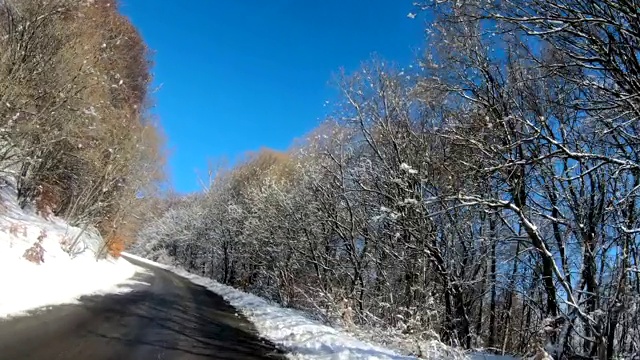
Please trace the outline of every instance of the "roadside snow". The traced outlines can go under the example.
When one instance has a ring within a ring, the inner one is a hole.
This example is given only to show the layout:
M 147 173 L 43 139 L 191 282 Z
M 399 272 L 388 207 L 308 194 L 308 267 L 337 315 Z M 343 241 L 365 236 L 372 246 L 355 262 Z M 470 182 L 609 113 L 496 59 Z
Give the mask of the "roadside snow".
M 53 217 L 47 220 L 35 214 L 30 210 L 23 210 L 17 205 L 15 193 L 9 184 L 0 187 L 0 274 L 0 318 L 25 314 L 29 311 L 46 306 L 76 302 L 79 297 L 86 295 L 128 291 L 127 280 L 132 277 L 138 268 L 123 259 L 95 260 L 95 250 L 101 241 L 99 235 L 70 226 L 60 219 Z M 44 262 L 39 265 L 28 261 L 23 257 L 24 252 L 40 240 L 44 251 L 43 258 Z M 78 243 L 71 255 L 62 249 L 68 246 L 80 234 Z
M 264 338 L 291 352 L 289 359 L 303 359 L 318 360 L 331 359 L 340 360 L 344 359 L 413 360 L 418 358 L 407 356 L 399 355 L 391 350 L 365 343 L 334 328 L 320 324 L 304 316 L 302 312 L 290 309 L 286 309 L 271 303 L 264 299 L 218 283 L 210 279 L 195 275 L 178 268 L 161 264 L 130 254 L 124 255 L 151 265 L 166 269 L 191 281 L 196 284 L 201 285 L 221 296 L 250 320 Z M 447 359 L 440 354 L 429 353 L 427 359 Z

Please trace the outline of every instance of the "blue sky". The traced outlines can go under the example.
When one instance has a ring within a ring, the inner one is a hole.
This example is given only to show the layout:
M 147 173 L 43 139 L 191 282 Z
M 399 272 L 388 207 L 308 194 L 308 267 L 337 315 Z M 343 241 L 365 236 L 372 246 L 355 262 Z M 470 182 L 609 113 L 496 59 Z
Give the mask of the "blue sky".
M 225 0 L 122 0 L 121 11 L 130 18 L 154 53 L 154 114 L 158 117 L 168 139 L 169 164 L 168 171 L 171 182 L 178 192 L 199 191 L 198 173 L 204 173 L 210 160 L 226 159 L 232 162 L 247 152 L 265 147 L 282 150 L 314 128 L 328 111 L 324 103 L 335 98 L 337 92 L 329 83 L 333 74 L 343 67 L 348 71 L 353 71 L 374 54 L 401 64 L 407 63 L 417 55 L 423 39 L 423 20 L 406 18 L 412 10 L 412 0 Z

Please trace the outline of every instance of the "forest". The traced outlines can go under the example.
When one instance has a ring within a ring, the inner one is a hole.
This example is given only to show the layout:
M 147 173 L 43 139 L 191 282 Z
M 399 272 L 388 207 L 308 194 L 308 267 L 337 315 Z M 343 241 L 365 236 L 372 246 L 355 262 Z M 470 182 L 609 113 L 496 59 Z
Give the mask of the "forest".
M 97 229 L 105 240 L 97 253 L 117 255 L 130 243 L 134 252 L 183 268 L 309 314 L 322 321 L 418 355 L 424 342 L 435 340 L 461 348 L 524 356 L 544 350 L 557 359 L 628 359 L 640 354 L 640 5 L 638 0 L 431 0 L 418 2 L 408 21 L 425 21 L 425 51 L 411 64 L 397 64 L 375 56 L 354 73 L 338 72 L 334 83 L 340 95 L 330 115 L 286 151 L 259 150 L 231 166 L 211 166 L 200 193 L 173 196 L 163 191 L 165 149 L 162 132 L 152 115 L 151 54 L 137 30 L 111 0 L 0 0 L 0 179 L 16 189 L 20 204 L 46 217 L 56 216 L 77 227 Z
M 117 4 L 109 0 L 82 1 L 72 0 L 4 0 L 0 4 L 0 170 L 3 183 L 14 185 L 22 208 L 32 207 L 45 218 L 55 215 L 76 226 L 97 229 L 106 241 L 101 248 L 95 250 L 102 256 L 109 252 L 117 255 L 131 239 L 140 224 L 138 219 L 142 211 L 141 196 L 151 192 L 163 178 L 163 135 L 147 111 L 150 107 L 149 92 L 151 62 L 148 49 L 138 32 L 129 21 L 119 13 Z
M 543 348 L 556 359 L 600 359 L 631 358 L 640 352 L 640 224 L 639 215 L 640 165 L 640 4 L 635 0 L 480 0 L 419 2 L 412 17 L 425 21 L 425 52 L 412 64 L 403 67 L 375 57 L 355 73 L 340 73 L 334 81 L 341 95 L 331 115 L 286 152 L 260 150 L 232 166 L 212 166 L 201 193 L 159 199 L 148 223 L 137 235 L 136 251 L 311 314 L 324 321 L 369 334 L 379 341 L 396 342 L 418 354 L 420 341 L 434 339 L 463 348 L 483 348 L 496 353 L 527 355 Z M 60 97 L 43 95 L 34 115 L 60 107 Z M 109 112 L 130 111 L 111 93 Z M 52 140 L 30 135 L 18 138 L 23 142 L 50 144 Z M 44 162 L 29 180 L 49 177 Z M 63 211 L 79 215 L 83 207 L 65 206 Z M 59 84 L 44 71 L 40 82 Z M 31 151 L 46 151 L 38 147 L 26 147 Z

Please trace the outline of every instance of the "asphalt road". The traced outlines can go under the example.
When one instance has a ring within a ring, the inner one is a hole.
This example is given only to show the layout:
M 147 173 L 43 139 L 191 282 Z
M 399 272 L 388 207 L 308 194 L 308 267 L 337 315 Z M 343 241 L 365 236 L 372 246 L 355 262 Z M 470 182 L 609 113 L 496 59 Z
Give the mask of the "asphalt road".
M 37 311 L 29 316 L 0 321 L 0 360 L 77 360 L 216 359 L 284 359 L 283 355 L 271 344 L 259 338 L 253 325 L 220 297 L 170 272 L 131 260 L 134 264 L 147 269 L 151 274 L 139 274 L 135 280 L 149 284 L 137 286 L 135 290 L 127 293 L 85 297 L 81 298 L 80 304 L 57 306 L 47 310 Z

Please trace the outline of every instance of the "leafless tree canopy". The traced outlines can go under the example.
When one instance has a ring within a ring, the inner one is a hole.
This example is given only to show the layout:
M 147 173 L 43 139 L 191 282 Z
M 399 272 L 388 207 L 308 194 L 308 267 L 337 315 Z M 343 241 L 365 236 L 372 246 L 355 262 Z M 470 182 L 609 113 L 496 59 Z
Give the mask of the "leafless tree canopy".
M 640 4 L 636 1 L 529 0 L 521 1 L 447 0 L 418 4 L 433 20 L 427 32 L 428 52 L 414 65 L 401 70 L 377 60 L 339 81 L 343 102 L 334 115 L 288 153 L 260 152 L 237 167 L 214 172 L 205 192 L 176 201 L 139 235 L 139 250 L 284 304 L 309 311 L 325 321 L 340 322 L 418 354 L 424 340 L 435 339 L 466 348 L 482 347 L 494 352 L 526 355 L 545 351 L 557 359 L 597 359 L 632 358 L 640 353 L 640 230 L 638 192 L 640 188 L 640 102 Z

